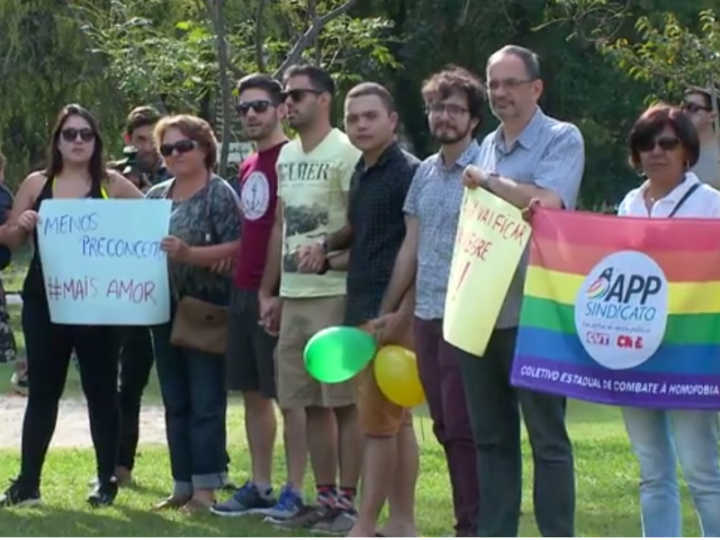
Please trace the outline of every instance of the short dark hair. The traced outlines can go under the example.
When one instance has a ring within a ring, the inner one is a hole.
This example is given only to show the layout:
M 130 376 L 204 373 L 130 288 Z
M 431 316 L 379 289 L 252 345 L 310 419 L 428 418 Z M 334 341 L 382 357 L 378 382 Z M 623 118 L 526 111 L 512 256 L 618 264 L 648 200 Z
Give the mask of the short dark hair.
M 154 126 L 160 119 L 162 115 L 160 113 L 155 107 L 147 105 L 135 107 L 129 114 L 126 121 L 126 133 L 131 136 L 135 129 L 149 125 Z
M 347 94 L 346 99 L 357 98 L 357 97 L 374 95 L 378 97 L 389 113 L 395 112 L 396 108 L 393 96 L 383 85 L 375 82 L 363 82 L 353 87 Z
M 527 48 L 520 46 L 511 44 L 503 47 L 492 54 L 488 59 L 486 66 L 486 70 L 497 57 L 503 55 L 513 55 L 521 59 L 525 67 L 527 75 L 531 80 L 541 79 L 540 59 L 537 53 Z
M 711 109 L 713 108 L 713 99 L 717 105 L 717 100 L 715 92 L 713 90 L 706 88 L 693 86 L 686 88 L 683 94 L 684 97 L 695 94 L 703 96 L 707 107 Z
M 687 155 L 688 166 L 692 167 L 698 160 L 700 148 L 699 138 L 695 127 L 690 119 L 680 108 L 662 103 L 658 103 L 651 106 L 641 114 L 634 124 L 629 133 L 628 142 L 630 153 L 630 162 L 633 167 L 640 169 L 640 159 L 638 146 L 649 138 L 654 138 L 667 126 L 671 127 L 679 139 Z
M 238 81 L 236 86 L 238 95 L 248 89 L 260 89 L 266 92 L 273 104 L 278 105 L 282 100 L 282 93 L 283 89 L 281 83 L 277 80 L 266 74 L 258 73 L 253 73 L 243 77 Z
M 449 65 L 439 72 L 434 74 L 423 82 L 422 89 L 422 95 L 424 100 L 429 103 L 438 99 L 446 99 L 451 93 L 459 91 L 466 95 L 470 117 L 480 120 L 482 119 L 482 112 L 485 102 L 485 88 L 480 78 L 465 68 L 455 65 Z
M 328 72 L 321 68 L 313 65 L 305 64 L 300 65 L 294 65 L 287 69 L 284 74 L 283 80 L 286 84 L 291 77 L 302 76 L 307 76 L 315 90 L 329 93 L 333 97 L 335 90 L 335 84 Z

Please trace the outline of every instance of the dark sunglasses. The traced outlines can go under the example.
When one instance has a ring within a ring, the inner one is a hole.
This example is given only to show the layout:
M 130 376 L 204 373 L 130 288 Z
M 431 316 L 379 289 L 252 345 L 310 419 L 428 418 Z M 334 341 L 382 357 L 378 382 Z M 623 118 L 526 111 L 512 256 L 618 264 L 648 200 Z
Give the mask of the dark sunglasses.
M 244 116 L 248 113 L 251 108 L 257 113 L 264 113 L 267 109 L 273 105 L 271 101 L 267 100 L 252 100 L 254 101 L 238 102 L 236 105 L 236 110 L 240 116 Z
M 309 94 L 319 95 L 323 93 L 322 91 L 314 89 L 294 89 L 285 91 L 281 94 L 283 101 L 289 97 L 295 102 L 300 102 L 308 92 Z
M 197 141 L 190 139 L 183 139 L 171 144 L 162 144 L 159 149 L 162 156 L 167 157 L 171 156 L 176 149 L 179 154 L 183 154 L 191 151 L 197 147 L 198 145 Z
M 640 152 L 649 152 L 655 149 L 656 145 L 665 151 L 670 151 L 676 149 L 680 143 L 680 139 L 676 137 L 661 137 L 656 139 L 652 138 L 649 138 L 645 140 L 638 141 L 635 148 Z
M 710 107 L 703 106 L 693 102 L 687 102 L 682 104 L 682 110 L 690 113 L 696 113 L 701 110 L 709 112 L 713 109 Z
M 93 130 L 89 128 L 83 128 L 79 129 L 73 128 L 64 128 L 61 132 L 62 138 L 67 142 L 75 142 L 79 135 L 83 142 L 89 142 L 95 138 L 95 134 Z

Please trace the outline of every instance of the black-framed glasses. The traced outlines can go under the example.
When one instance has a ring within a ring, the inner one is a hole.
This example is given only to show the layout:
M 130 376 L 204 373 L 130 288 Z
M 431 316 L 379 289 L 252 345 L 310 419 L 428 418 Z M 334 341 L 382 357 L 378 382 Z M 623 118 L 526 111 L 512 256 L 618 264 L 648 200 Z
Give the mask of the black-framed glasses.
M 198 145 L 197 141 L 190 139 L 182 139 L 173 143 L 162 144 L 159 149 L 162 156 L 167 157 L 171 156 L 176 149 L 179 154 L 183 154 L 191 151 L 197 147 Z
M 305 95 L 309 93 L 311 94 L 318 95 L 322 94 L 323 92 L 319 90 L 308 88 L 299 88 L 283 91 L 281 95 L 283 100 L 286 100 L 289 96 L 293 102 L 299 102 L 303 100 Z
M 492 79 L 487 81 L 487 86 L 490 91 L 495 91 L 502 87 L 506 89 L 511 91 L 517 89 L 522 85 L 532 83 L 535 79 L 522 79 L 509 78 L 505 79 Z
M 671 151 L 677 148 L 680 143 L 680 139 L 676 137 L 659 137 L 658 139 L 650 138 L 636 142 L 636 149 L 640 152 L 649 152 L 653 150 L 658 146 L 665 151 Z
M 251 108 L 257 113 L 264 113 L 270 107 L 274 104 L 269 100 L 261 100 L 256 100 L 241 102 L 236 103 L 236 110 L 240 116 L 244 116 L 248 113 Z
M 437 102 L 429 104 L 425 108 L 426 114 L 440 115 L 446 112 L 450 116 L 456 117 L 469 112 L 469 109 L 453 103 L 447 103 Z
M 89 128 L 82 128 L 78 129 L 68 127 L 70 128 L 64 128 L 61 132 L 62 138 L 67 142 L 72 142 L 76 141 L 78 135 L 83 142 L 90 142 L 95 138 L 95 134 L 93 130 Z
M 708 112 L 712 111 L 712 107 L 703 106 L 693 102 L 684 102 L 681 107 L 684 112 L 695 113 L 701 110 Z

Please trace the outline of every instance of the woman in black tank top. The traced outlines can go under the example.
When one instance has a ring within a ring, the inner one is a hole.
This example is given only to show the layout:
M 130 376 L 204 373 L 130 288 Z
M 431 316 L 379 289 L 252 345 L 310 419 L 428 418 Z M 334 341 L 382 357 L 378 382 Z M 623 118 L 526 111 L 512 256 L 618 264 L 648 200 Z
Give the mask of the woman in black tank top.
M 82 385 L 87 400 L 91 431 L 97 462 L 98 482 L 87 500 L 94 506 L 112 504 L 117 493 L 117 484 L 114 473 L 118 431 L 117 378 L 117 362 L 112 327 L 59 324 L 51 323 L 45 289 L 43 271 L 37 248 L 36 228 L 39 208 L 43 200 L 53 198 L 105 198 L 109 197 L 139 198 L 143 195 L 128 181 L 118 174 L 105 169 L 102 156 L 103 147 L 97 123 L 89 111 L 78 105 L 68 105 L 61 110 L 52 134 L 47 170 L 30 174 L 20 186 L 8 225 L 0 227 L 0 242 L 16 249 L 33 234 L 36 248 L 23 286 L 22 322 L 28 361 L 29 393 L 22 434 L 22 458 L 20 475 L 0 497 L 0 506 L 40 504 L 40 476 L 47 449 L 55 428 L 59 401 L 64 387 L 70 357 L 74 348 L 79 361 Z

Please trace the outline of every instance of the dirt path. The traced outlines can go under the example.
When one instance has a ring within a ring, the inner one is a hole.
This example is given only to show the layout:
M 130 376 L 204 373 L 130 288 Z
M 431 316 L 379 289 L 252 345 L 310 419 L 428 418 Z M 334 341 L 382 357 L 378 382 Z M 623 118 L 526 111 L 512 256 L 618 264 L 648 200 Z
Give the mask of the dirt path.
M 60 408 L 55 432 L 50 446 L 59 447 L 92 447 L 89 429 L 86 405 L 84 401 L 76 400 L 61 400 Z M 0 448 L 20 448 L 22 425 L 26 401 L 26 397 L 5 394 L 0 396 Z M 140 443 L 166 443 L 164 413 L 162 405 L 143 406 L 141 413 L 140 430 Z

